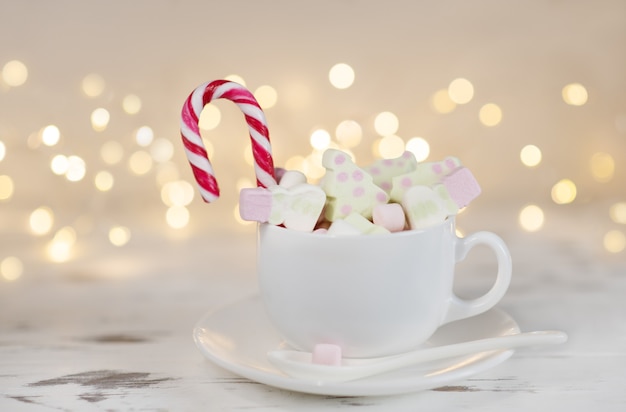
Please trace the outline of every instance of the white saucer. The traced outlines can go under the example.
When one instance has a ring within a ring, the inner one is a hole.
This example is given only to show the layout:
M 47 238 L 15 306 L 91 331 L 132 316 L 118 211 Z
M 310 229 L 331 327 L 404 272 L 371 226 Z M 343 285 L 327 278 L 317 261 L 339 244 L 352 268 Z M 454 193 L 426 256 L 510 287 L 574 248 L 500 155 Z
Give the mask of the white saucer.
M 492 351 L 432 362 L 351 382 L 319 384 L 289 377 L 276 368 L 265 357 L 269 350 L 284 347 L 284 343 L 267 318 L 260 297 L 255 296 L 206 314 L 197 324 L 193 331 L 194 341 L 205 357 L 223 368 L 248 379 L 279 388 L 306 393 L 342 396 L 373 396 L 399 394 L 441 387 L 463 379 L 494 367 L 507 359 L 513 354 L 513 350 Z M 447 324 L 439 329 L 424 346 L 439 346 L 477 339 L 501 336 L 519 332 L 518 324 L 507 314 L 500 309 L 493 309 L 481 315 Z

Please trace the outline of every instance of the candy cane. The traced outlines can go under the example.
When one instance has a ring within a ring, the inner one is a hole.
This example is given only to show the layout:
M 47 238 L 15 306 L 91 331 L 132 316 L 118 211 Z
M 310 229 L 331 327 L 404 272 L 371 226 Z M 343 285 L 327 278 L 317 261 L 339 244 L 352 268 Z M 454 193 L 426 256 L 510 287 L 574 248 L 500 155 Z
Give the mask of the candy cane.
M 225 80 L 217 80 L 202 84 L 193 91 L 184 103 L 181 116 L 181 135 L 184 145 L 186 154 L 199 187 L 201 195 L 205 202 L 209 203 L 216 200 L 219 196 L 219 187 L 205 147 L 200 135 L 198 121 L 204 106 L 215 99 L 224 98 L 230 100 L 236 104 L 244 114 L 248 127 L 252 145 L 256 178 L 258 187 L 269 187 L 277 184 L 275 176 L 268 130 L 264 113 L 252 93 L 238 83 Z

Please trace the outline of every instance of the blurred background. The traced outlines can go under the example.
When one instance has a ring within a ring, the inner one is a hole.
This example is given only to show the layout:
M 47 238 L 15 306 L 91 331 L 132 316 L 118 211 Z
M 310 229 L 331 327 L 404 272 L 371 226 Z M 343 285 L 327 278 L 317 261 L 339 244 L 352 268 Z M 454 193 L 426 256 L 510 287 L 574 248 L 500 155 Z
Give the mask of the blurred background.
M 89 2 L 30 0 L 0 4 L 0 201 L 0 283 L 18 281 L 80 262 L 74 277 L 87 267 L 109 275 L 131 273 L 137 268 L 133 246 L 157 267 L 160 257 L 179 250 L 219 248 L 213 236 L 241 236 L 253 247 L 255 225 L 237 220 L 238 189 L 254 185 L 250 141 L 241 111 L 229 101 L 217 101 L 204 108 L 200 125 L 223 195 L 210 206 L 200 200 L 180 139 L 180 110 L 187 96 L 202 82 L 224 78 L 240 81 L 255 94 L 266 113 L 276 165 L 305 172 L 313 183 L 323 175 L 319 155 L 329 146 L 351 152 L 360 166 L 411 149 L 420 161 L 436 161 L 450 155 L 458 157 L 475 174 L 484 192 L 458 217 L 460 230 L 486 229 L 503 232 L 509 244 L 531 244 L 536 238 L 558 236 L 583 242 L 591 256 L 623 262 L 626 253 L 626 3 L 620 0 L 503 2 L 494 0 L 425 2 L 417 1 L 318 1 L 309 3 L 280 0 L 259 2 L 156 0 Z M 582 217 L 593 222 L 583 230 L 578 223 Z

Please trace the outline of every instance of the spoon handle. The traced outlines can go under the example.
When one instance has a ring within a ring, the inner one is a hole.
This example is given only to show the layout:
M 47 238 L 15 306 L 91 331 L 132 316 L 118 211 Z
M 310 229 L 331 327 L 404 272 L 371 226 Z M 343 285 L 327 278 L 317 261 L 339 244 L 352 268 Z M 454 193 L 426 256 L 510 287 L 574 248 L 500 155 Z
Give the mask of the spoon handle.
M 361 377 L 369 376 L 424 362 L 437 360 L 475 353 L 480 353 L 495 350 L 512 349 L 526 346 L 563 343 L 567 340 L 567 336 L 564 332 L 558 331 L 535 331 L 478 340 L 419 350 L 413 352 L 382 358 L 372 363 L 365 374 Z

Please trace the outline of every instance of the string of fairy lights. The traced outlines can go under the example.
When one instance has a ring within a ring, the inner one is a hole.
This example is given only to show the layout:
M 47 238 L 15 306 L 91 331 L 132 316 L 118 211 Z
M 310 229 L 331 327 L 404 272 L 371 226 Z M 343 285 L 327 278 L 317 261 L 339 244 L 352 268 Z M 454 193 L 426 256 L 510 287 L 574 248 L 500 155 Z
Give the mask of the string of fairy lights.
M 167 209 L 162 224 L 172 230 L 182 229 L 190 225 L 191 215 L 189 207 L 195 197 L 195 185 L 181 177 L 180 168 L 188 165 L 173 162 L 175 145 L 169 138 L 159 137 L 149 125 L 138 125 L 133 132 L 134 148 L 130 151 L 118 140 L 112 138 L 101 143 L 98 154 L 105 167 L 93 172 L 81 155 L 58 153 L 51 156 L 49 166 L 50 172 L 71 182 L 78 182 L 90 177 L 97 192 L 107 193 L 116 186 L 115 174 L 110 171 L 125 165 L 130 173 L 137 176 L 153 174 L 160 189 L 160 199 Z M 345 119 L 338 124 L 334 130 L 316 129 L 309 134 L 309 154 L 290 156 L 283 167 L 302 171 L 311 182 L 320 179 L 326 171 L 321 165 L 321 155 L 327 148 L 336 148 L 350 153 L 364 142 L 364 125 L 352 119 Z M 77 229 L 70 225 L 57 227 L 54 210 L 50 206 L 42 205 L 29 212 L 28 221 L 24 222 L 24 230 L 35 236 L 48 238 L 45 255 L 50 262 L 62 263 L 72 259 L 78 238 Z M 400 121 L 397 115 L 386 110 L 373 116 L 373 127 L 377 136 L 370 146 L 374 157 L 391 158 L 399 156 L 406 150 L 411 151 L 419 162 L 427 160 L 430 154 L 430 145 L 426 137 L 416 136 L 406 139 L 397 135 Z M 458 106 L 471 102 L 474 97 L 474 86 L 470 80 L 463 78 L 451 79 L 449 85 L 433 93 L 430 98 L 430 106 L 435 113 L 442 114 L 452 113 Z M 626 224 L 626 201 L 619 201 L 612 204 L 607 212 L 615 226 L 603 237 L 603 247 L 608 253 L 617 254 L 626 251 L 626 235 L 621 225 Z M 0 93 L 28 84 L 28 67 L 21 61 L 13 60 L 3 64 L 0 79 Z M 26 143 L 28 150 L 37 151 L 44 147 L 55 148 L 63 136 L 61 124 L 47 124 L 29 136 Z M 598 152 L 590 155 L 588 172 L 595 181 L 605 183 L 612 180 L 615 174 L 615 160 L 610 153 Z M 545 216 L 543 208 L 537 204 L 526 204 L 518 212 L 518 222 L 521 229 L 528 232 L 537 232 L 544 226 Z M 572 179 L 563 178 L 552 185 L 550 196 L 554 203 L 560 205 L 573 203 L 577 198 L 577 185 Z M 329 69 L 328 80 L 335 89 L 349 89 L 355 81 L 355 71 L 349 64 L 339 63 Z M 25 271 L 21 256 L 2 256 L 0 251 L 0 280 L 12 281 L 19 279 Z M 0 204 L 7 205 L 15 204 L 15 177 L 19 170 L 0 169 Z M 561 98 L 565 105 L 584 106 L 588 98 L 587 90 L 580 82 L 563 85 Z M 503 120 L 503 111 L 497 103 L 490 102 L 480 106 L 477 116 L 479 122 L 485 127 L 495 127 Z M 81 89 L 86 98 L 95 98 L 102 95 L 108 86 L 100 74 L 91 73 L 81 79 Z M 211 103 L 205 107 L 199 120 L 200 129 L 206 134 L 220 126 L 222 115 L 219 107 Z M 519 152 L 519 162 L 532 170 L 542 164 L 542 148 L 535 144 L 527 144 Z M 279 103 L 279 92 L 271 85 L 263 85 L 252 91 L 262 107 L 267 111 Z M 108 240 L 113 246 L 123 247 L 131 240 L 132 228 L 112 223 L 108 231 Z M 90 123 L 93 130 L 99 132 L 106 130 L 112 117 L 108 107 L 97 107 L 90 113 Z M 142 98 L 135 94 L 127 94 L 120 100 L 121 108 L 126 115 L 133 116 L 142 111 Z M 0 137 L 0 162 L 13 155 L 8 144 Z M 253 165 L 252 152 L 248 143 L 242 154 L 246 163 Z M 254 181 L 242 177 L 237 182 L 237 189 L 254 186 Z M 208 138 L 203 138 L 211 159 L 215 146 Z M 245 80 L 236 74 L 224 78 L 246 85 Z M 235 208 L 234 220 L 243 225 L 251 223 L 241 221 Z

